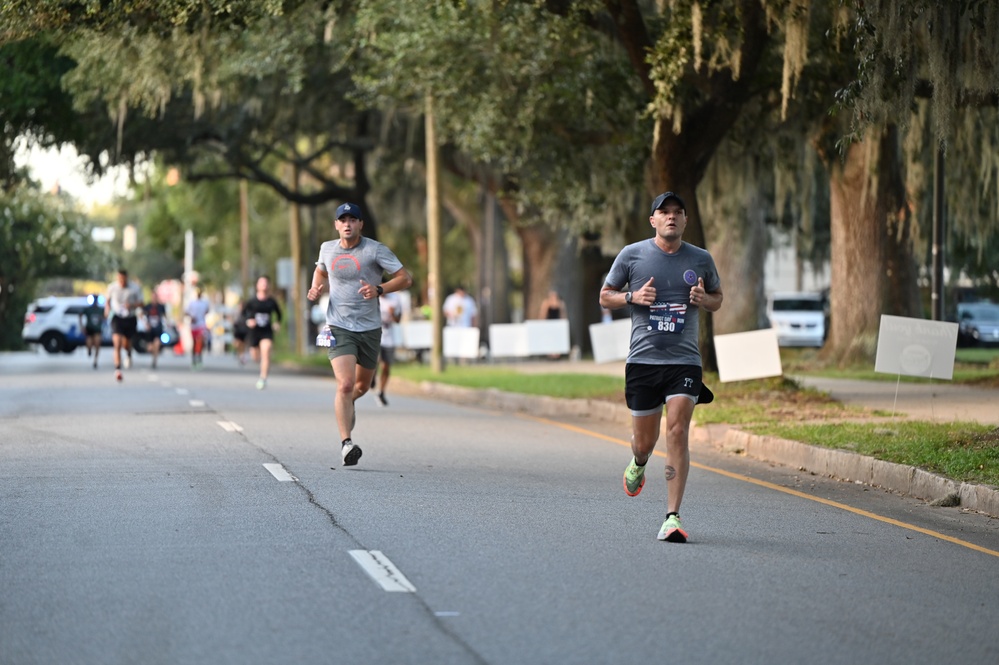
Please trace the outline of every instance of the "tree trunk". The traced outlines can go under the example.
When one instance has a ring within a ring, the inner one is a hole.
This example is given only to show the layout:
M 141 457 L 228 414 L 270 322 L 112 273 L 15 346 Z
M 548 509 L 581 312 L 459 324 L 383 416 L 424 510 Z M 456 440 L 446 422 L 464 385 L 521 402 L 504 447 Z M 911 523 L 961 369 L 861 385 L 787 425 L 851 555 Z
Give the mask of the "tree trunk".
M 679 195 L 685 203 L 688 222 L 683 237 L 686 242 L 705 249 L 706 243 L 696 193 L 697 186 L 704 174 L 704 167 L 694 168 L 686 157 L 688 148 L 680 135 L 673 134 L 671 122 L 660 118 L 656 123 L 653 146 L 652 178 L 654 195 L 666 191 L 671 191 Z M 699 342 L 702 358 L 702 365 L 705 371 L 717 371 L 717 360 L 713 343 L 714 331 L 713 314 L 702 310 L 700 319 Z M 644 237 L 649 237 L 652 232 L 647 218 L 643 218 L 646 224 L 641 225 L 645 231 Z M 718 147 L 716 142 L 710 149 L 711 154 Z M 643 213 L 647 213 L 649 208 L 644 208 Z
M 541 224 L 526 226 L 516 224 L 515 229 L 521 240 L 523 255 L 523 272 L 524 320 L 537 318 L 540 306 L 553 285 L 552 277 L 559 253 L 559 236 L 548 226 Z
M 919 301 L 910 227 L 911 221 L 906 201 L 896 127 L 890 126 L 879 134 L 872 131 L 863 142 L 851 144 L 843 161 L 838 154 L 822 154 L 830 173 L 831 258 L 830 311 L 830 332 L 822 354 L 824 358 L 841 366 L 871 362 L 875 359 L 881 314 L 919 317 Z
M 712 238 L 713 257 L 720 274 L 723 293 L 727 293 L 723 306 L 712 316 L 717 334 L 735 333 L 756 330 L 766 327 L 764 284 L 764 267 L 767 249 L 767 234 L 764 216 L 765 207 L 760 189 L 747 191 L 748 200 L 742 201 L 740 212 L 725 214 L 718 219 L 712 219 L 706 223 Z M 743 218 L 736 223 L 736 214 Z

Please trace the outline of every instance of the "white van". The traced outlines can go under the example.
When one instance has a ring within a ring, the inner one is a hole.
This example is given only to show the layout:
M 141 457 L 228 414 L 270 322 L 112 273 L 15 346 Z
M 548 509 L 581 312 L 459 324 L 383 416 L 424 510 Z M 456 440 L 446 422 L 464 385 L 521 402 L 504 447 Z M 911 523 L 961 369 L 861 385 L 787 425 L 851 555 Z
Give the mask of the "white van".
M 780 292 L 770 295 L 767 304 L 767 316 L 777 334 L 779 346 L 795 346 L 822 347 L 826 337 L 825 314 L 825 299 L 822 294 L 806 292 Z

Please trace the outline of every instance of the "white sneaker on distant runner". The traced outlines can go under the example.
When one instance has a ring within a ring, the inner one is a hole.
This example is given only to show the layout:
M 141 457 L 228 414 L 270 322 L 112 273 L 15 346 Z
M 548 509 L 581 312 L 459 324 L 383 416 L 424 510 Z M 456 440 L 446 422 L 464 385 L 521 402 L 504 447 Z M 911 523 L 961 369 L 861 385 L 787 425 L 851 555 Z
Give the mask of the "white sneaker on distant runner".
M 352 466 L 357 464 L 359 459 L 362 455 L 362 451 L 360 447 L 353 443 L 351 439 L 346 439 L 342 444 L 342 457 L 344 466 Z

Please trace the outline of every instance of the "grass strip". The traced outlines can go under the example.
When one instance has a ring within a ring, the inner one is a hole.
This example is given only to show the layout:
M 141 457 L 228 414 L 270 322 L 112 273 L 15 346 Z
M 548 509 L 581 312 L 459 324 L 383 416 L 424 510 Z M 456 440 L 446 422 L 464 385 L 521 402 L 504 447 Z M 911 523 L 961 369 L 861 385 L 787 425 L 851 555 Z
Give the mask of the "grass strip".
M 889 423 L 849 422 L 827 423 L 792 423 L 780 422 L 752 425 L 743 428 L 755 434 L 773 436 L 828 448 L 852 451 L 885 461 L 914 466 L 958 481 L 999 486 L 999 428 L 967 422 L 935 423 L 920 421 L 897 421 Z

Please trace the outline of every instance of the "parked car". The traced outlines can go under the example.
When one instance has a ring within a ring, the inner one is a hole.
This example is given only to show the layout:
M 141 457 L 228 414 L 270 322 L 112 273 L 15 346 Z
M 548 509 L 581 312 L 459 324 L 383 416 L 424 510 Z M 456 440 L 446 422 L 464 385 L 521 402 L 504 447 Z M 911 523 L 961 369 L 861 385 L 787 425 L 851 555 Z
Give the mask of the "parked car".
M 29 304 L 25 316 L 21 339 L 26 343 L 40 344 L 46 351 L 53 354 L 62 352 L 70 353 L 85 342 L 85 332 L 81 325 L 81 315 L 88 305 L 88 295 L 77 297 L 47 297 L 36 300 Z
M 959 343 L 963 345 L 990 344 L 999 344 L 999 304 L 986 301 L 962 303 L 957 304 L 957 315 L 959 327 Z
M 769 296 L 767 304 L 767 315 L 777 334 L 779 346 L 798 346 L 821 347 L 824 343 L 826 336 L 825 298 L 822 294 L 806 292 L 779 292 Z

